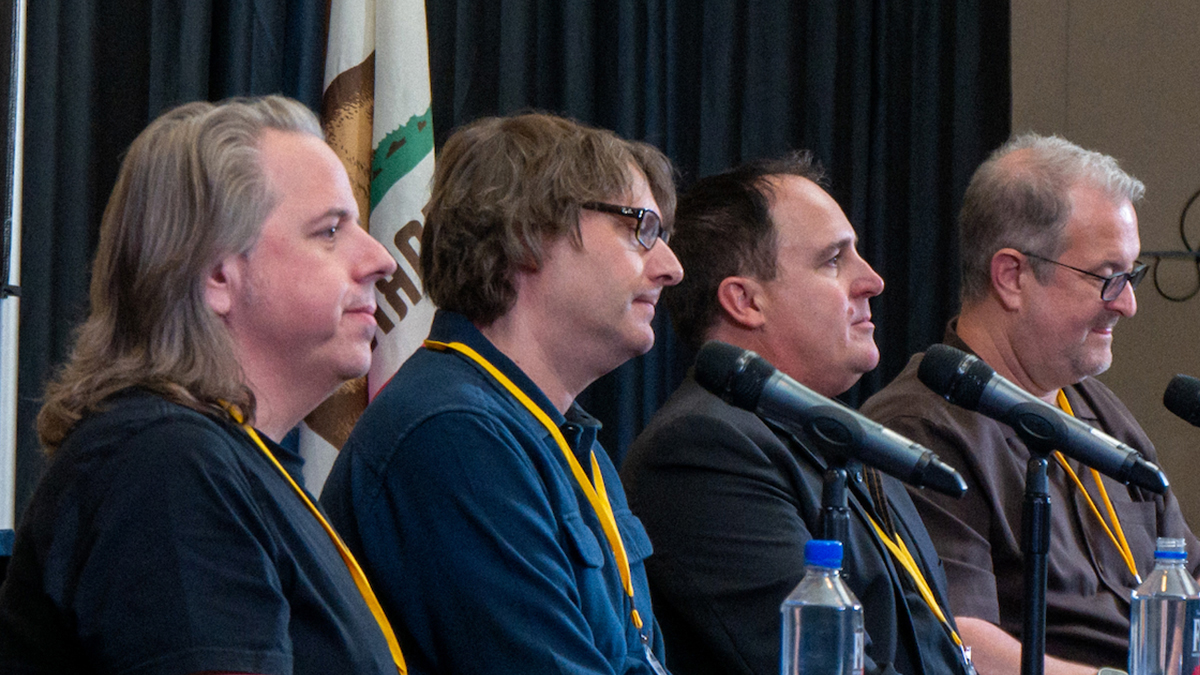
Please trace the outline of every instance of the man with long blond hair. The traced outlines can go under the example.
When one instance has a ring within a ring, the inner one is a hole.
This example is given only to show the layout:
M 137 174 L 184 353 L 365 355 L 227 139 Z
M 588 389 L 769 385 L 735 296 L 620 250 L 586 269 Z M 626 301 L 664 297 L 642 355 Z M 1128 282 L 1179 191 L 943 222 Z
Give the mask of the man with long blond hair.
M 324 142 L 315 115 L 293 100 L 272 97 L 184 105 L 163 114 L 130 147 L 105 213 L 91 283 L 91 308 L 69 361 L 47 391 L 38 429 L 51 461 L 19 528 L 8 575 L 0 591 L 0 660 L 6 672 L 267 673 L 395 673 L 403 661 L 386 620 L 372 611 L 373 595 L 301 486 L 300 459 L 276 443 L 343 381 L 366 372 L 375 325 L 373 283 L 393 270 L 396 262 L 358 226 L 358 211 L 343 167 Z

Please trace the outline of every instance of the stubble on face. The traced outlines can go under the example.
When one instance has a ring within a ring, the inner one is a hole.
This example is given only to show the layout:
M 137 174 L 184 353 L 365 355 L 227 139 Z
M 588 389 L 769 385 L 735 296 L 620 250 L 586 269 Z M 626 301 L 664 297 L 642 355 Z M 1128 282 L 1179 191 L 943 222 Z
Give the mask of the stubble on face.
M 1116 300 L 1105 303 L 1100 297 L 1100 281 L 1072 270 L 1052 265 L 1051 276 L 1045 285 L 1035 280 L 1032 288 L 1031 305 L 1034 310 L 1024 332 L 1028 379 L 1049 390 L 1057 389 L 1103 373 L 1111 366 L 1113 329 L 1122 316 L 1131 316 L 1137 311 L 1132 289 L 1126 288 Z M 1084 184 L 1073 187 L 1070 192 L 1072 212 L 1063 232 L 1065 244 L 1057 261 L 1103 276 L 1132 269 L 1140 251 L 1136 213 L 1128 200 L 1114 201 L 1098 188 Z
M 573 399 L 587 385 L 626 361 L 651 349 L 655 340 L 652 323 L 662 288 L 679 282 L 683 272 L 671 249 L 661 240 L 648 250 L 637 243 L 634 217 L 582 209 L 579 221 L 580 242 L 566 236 L 549 243 L 543 263 L 538 270 L 517 273 L 517 301 L 508 314 L 483 328 L 485 336 L 515 360 L 558 406 Z M 658 206 L 641 172 L 637 170 L 627 195 L 611 198 L 613 204 L 658 210 Z

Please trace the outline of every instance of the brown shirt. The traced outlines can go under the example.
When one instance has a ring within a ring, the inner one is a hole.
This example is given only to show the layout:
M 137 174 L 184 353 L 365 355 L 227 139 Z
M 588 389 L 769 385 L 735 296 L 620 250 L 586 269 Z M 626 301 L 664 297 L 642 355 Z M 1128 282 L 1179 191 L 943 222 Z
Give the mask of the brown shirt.
M 946 402 L 917 380 L 918 353 L 895 380 L 865 403 L 861 412 L 930 449 L 962 474 L 970 488 L 961 501 L 921 489 L 909 489 L 946 569 L 952 612 L 993 622 L 1014 636 L 1021 635 L 1024 590 L 1021 545 L 1021 526 L 1026 470 L 1030 452 L 1011 427 Z M 1052 459 L 1048 472 L 1051 504 L 1051 547 L 1048 557 L 1046 604 L 1047 654 L 1097 666 L 1122 666 L 1127 662 L 1130 594 L 1136 583 L 1118 551 L 1066 472 Z M 1174 496 L 1161 497 L 1103 476 L 1104 485 L 1116 511 L 1140 573 L 1144 576 L 1152 569 L 1156 536 L 1184 537 L 1187 541 L 1189 566 L 1194 576 L 1200 561 L 1200 544 L 1187 526 Z M 1090 378 L 1064 390 L 1075 416 L 1140 451 L 1151 462 L 1157 461 L 1153 445 L 1126 407 L 1102 383 Z M 1101 512 L 1108 516 L 1090 470 L 1067 458 Z M 959 349 L 970 351 L 950 327 L 944 342 Z

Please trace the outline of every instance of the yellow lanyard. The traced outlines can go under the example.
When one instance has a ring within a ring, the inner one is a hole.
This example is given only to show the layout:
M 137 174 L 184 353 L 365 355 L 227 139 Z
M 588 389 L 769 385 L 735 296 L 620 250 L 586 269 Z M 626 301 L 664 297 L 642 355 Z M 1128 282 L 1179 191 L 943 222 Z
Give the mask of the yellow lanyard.
M 944 612 L 940 607 L 928 583 L 910 552 L 897 532 L 894 540 L 886 534 L 874 518 L 867 514 L 868 519 L 878 536 L 914 582 L 922 598 L 934 614 L 945 627 L 956 645 L 962 649 L 963 642 L 958 634 L 950 624 Z
M 364 573 L 354 557 L 339 536 L 304 492 L 296 483 L 270 451 L 252 426 L 244 422 L 244 418 L 240 410 L 232 404 L 222 403 L 226 410 L 245 431 L 285 478 L 323 527 L 336 547 L 351 575 L 360 593 L 367 604 L 385 637 L 399 675 L 406 675 L 407 671 L 405 660 L 392 628 L 368 582 Z
M 548 415 L 505 375 L 485 358 L 470 347 L 460 342 L 447 343 L 426 339 L 423 344 L 426 348 L 439 351 L 450 349 L 463 354 L 481 366 L 525 407 L 550 433 L 565 457 L 577 482 L 595 511 L 616 560 L 623 587 L 631 602 L 631 617 L 634 625 L 640 632 L 644 623 L 633 604 L 634 591 L 628 557 L 615 520 L 615 516 L 607 496 L 603 479 L 595 454 L 591 453 L 591 465 L 595 483 L 594 487 L 568 445 L 560 430 Z
M 1102 500 L 1112 522 L 1111 529 L 1077 475 L 1060 452 L 1056 451 L 1054 453 L 1056 459 L 1076 486 L 1105 532 L 1118 550 L 1129 570 L 1139 585 L 1142 579 L 1138 573 L 1131 549 L 1128 544 L 1116 512 L 1108 495 L 1100 474 L 1096 469 L 1090 469 Z M 1060 388 L 1057 395 L 1057 403 L 1064 412 L 1074 417 L 1072 409 L 1064 393 Z

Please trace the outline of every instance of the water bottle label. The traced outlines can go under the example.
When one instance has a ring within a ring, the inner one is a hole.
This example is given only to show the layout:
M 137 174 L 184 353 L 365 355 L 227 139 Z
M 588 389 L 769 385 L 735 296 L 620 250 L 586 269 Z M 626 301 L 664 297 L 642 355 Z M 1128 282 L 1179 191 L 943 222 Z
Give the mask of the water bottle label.
M 1182 666 L 1180 672 L 1184 675 L 1193 675 L 1200 671 L 1200 600 L 1192 599 L 1187 602 L 1187 609 L 1183 633 Z

